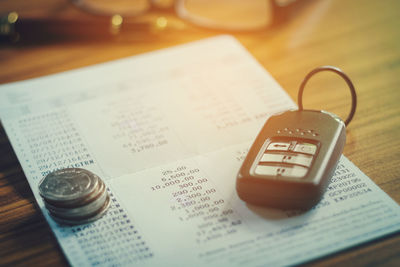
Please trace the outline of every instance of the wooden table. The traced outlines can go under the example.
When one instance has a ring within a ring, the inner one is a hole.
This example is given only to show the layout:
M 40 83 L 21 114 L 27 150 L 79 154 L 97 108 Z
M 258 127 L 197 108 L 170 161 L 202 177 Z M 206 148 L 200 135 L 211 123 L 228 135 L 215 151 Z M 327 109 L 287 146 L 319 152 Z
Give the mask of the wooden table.
M 400 9 L 400 1 L 346 0 L 308 1 L 284 24 L 271 29 L 250 33 L 233 33 L 239 40 L 288 92 L 293 99 L 297 99 L 298 86 L 307 72 L 317 66 L 330 64 L 340 67 L 352 78 L 358 92 L 358 105 L 355 117 L 349 126 L 344 154 L 389 195 L 400 204 Z M 157 29 L 143 30 L 124 40 L 101 40 L 58 38 L 45 38 L 39 41 L 0 45 L 0 84 L 51 74 L 171 46 L 223 33 L 199 28 L 181 22 L 166 14 L 171 26 L 163 30 Z M 64 266 L 68 264 L 56 240 L 37 207 L 29 186 L 5 133 L 1 127 L 0 132 L 0 265 L 25 266 L 41 265 L 46 266 Z M 400 266 L 400 234 L 394 234 L 305 264 L 311 266 L 343 265 L 348 266 Z M 333 74 L 321 73 L 311 80 L 306 89 L 304 103 L 307 108 L 324 109 L 346 117 L 350 107 L 350 94 L 344 82 Z M 64 0 L 18 1 L 1 1 L 1 13 L 16 9 L 22 16 L 82 18 L 87 15 L 70 6 Z

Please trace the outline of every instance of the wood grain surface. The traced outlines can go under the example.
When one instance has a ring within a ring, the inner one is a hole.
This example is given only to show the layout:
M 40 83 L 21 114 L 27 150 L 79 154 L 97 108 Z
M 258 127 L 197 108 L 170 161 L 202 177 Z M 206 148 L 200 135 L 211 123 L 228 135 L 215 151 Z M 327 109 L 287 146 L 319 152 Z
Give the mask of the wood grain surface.
M 298 86 L 308 71 L 319 65 L 334 65 L 340 67 L 353 79 L 358 95 L 358 105 L 356 115 L 349 126 L 344 154 L 390 196 L 400 204 L 400 1 L 394 0 L 323 0 L 317 1 L 305 0 L 303 5 L 282 25 L 256 32 L 242 33 L 232 33 L 271 74 L 296 101 Z M 89 38 L 43 37 L 26 42 L 18 42 L 11 44 L 0 43 L 0 84 L 56 73 L 185 43 L 227 32 L 202 29 L 182 22 L 171 13 L 156 11 L 144 16 L 143 20 L 150 21 L 164 15 L 170 24 L 163 30 L 151 28 L 111 39 L 95 40 Z M 0 266 L 68 266 L 67 262 L 55 238 L 36 205 L 33 195 L 4 130 L 0 127 Z M 395 234 L 304 264 L 308 266 L 400 266 L 400 234 Z M 304 104 L 306 108 L 325 109 L 346 118 L 350 108 L 350 95 L 345 83 L 341 79 L 330 73 L 321 73 L 311 80 L 305 91 Z M 0 13 L 12 10 L 18 11 L 22 17 L 59 18 L 71 18 L 76 19 L 92 17 L 70 6 L 65 0 L 7 1 L 1 0 Z

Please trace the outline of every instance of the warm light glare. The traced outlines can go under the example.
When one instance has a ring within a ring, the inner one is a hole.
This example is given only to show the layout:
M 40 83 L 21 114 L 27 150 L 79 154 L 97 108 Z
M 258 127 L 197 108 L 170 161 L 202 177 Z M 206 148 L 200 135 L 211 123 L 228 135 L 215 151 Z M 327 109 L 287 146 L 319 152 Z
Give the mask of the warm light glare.
M 163 29 L 167 27 L 168 21 L 165 17 L 158 17 L 156 21 L 156 27 L 159 29 Z
M 14 12 L 10 12 L 12 13 L 9 13 L 7 18 L 9 23 L 15 23 L 18 19 L 18 13 Z
M 123 17 L 122 16 L 117 14 L 118 15 L 113 15 L 111 19 L 111 23 L 113 27 L 118 28 L 122 25 L 123 21 Z

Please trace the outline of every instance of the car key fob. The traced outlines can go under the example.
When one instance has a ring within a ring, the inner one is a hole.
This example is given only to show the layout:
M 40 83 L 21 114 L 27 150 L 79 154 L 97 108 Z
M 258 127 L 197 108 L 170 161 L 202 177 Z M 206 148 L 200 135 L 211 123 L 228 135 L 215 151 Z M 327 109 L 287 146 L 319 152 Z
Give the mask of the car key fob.
M 294 208 L 307 209 L 318 203 L 335 169 L 344 147 L 345 141 L 345 124 L 338 116 L 323 111 L 307 110 L 287 111 L 281 114 L 270 117 L 255 140 L 246 157 L 239 172 L 236 185 L 238 194 L 241 199 L 251 204 L 260 205 L 277 208 L 290 209 Z
M 299 110 L 288 111 L 270 117 L 260 132 L 249 151 L 238 173 L 236 183 L 236 189 L 239 197 L 244 201 L 252 204 L 285 209 L 308 209 L 319 202 L 333 174 L 344 148 L 346 137 L 346 127 L 352 119 L 355 113 L 357 102 L 355 89 L 349 77 L 338 68 L 331 66 L 321 66 L 308 73 L 299 88 L 298 97 Z M 351 110 L 344 123 L 338 116 L 328 112 L 316 110 L 303 110 L 302 95 L 307 81 L 315 74 L 322 71 L 331 71 L 341 76 L 346 82 L 349 87 L 352 98 Z

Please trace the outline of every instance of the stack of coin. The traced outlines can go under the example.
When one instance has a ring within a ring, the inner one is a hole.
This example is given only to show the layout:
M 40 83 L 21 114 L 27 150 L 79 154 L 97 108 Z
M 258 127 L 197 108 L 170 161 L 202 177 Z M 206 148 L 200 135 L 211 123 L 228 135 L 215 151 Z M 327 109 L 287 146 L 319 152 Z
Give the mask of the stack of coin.
M 44 201 L 45 206 L 48 210 L 52 218 L 59 223 L 63 224 L 74 225 L 88 223 L 98 219 L 104 215 L 110 205 L 110 199 L 104 183 L 98 176 L 87 170 L 78 168 L 66 168 L 50 173 L 39 182 L 39 192 Z

